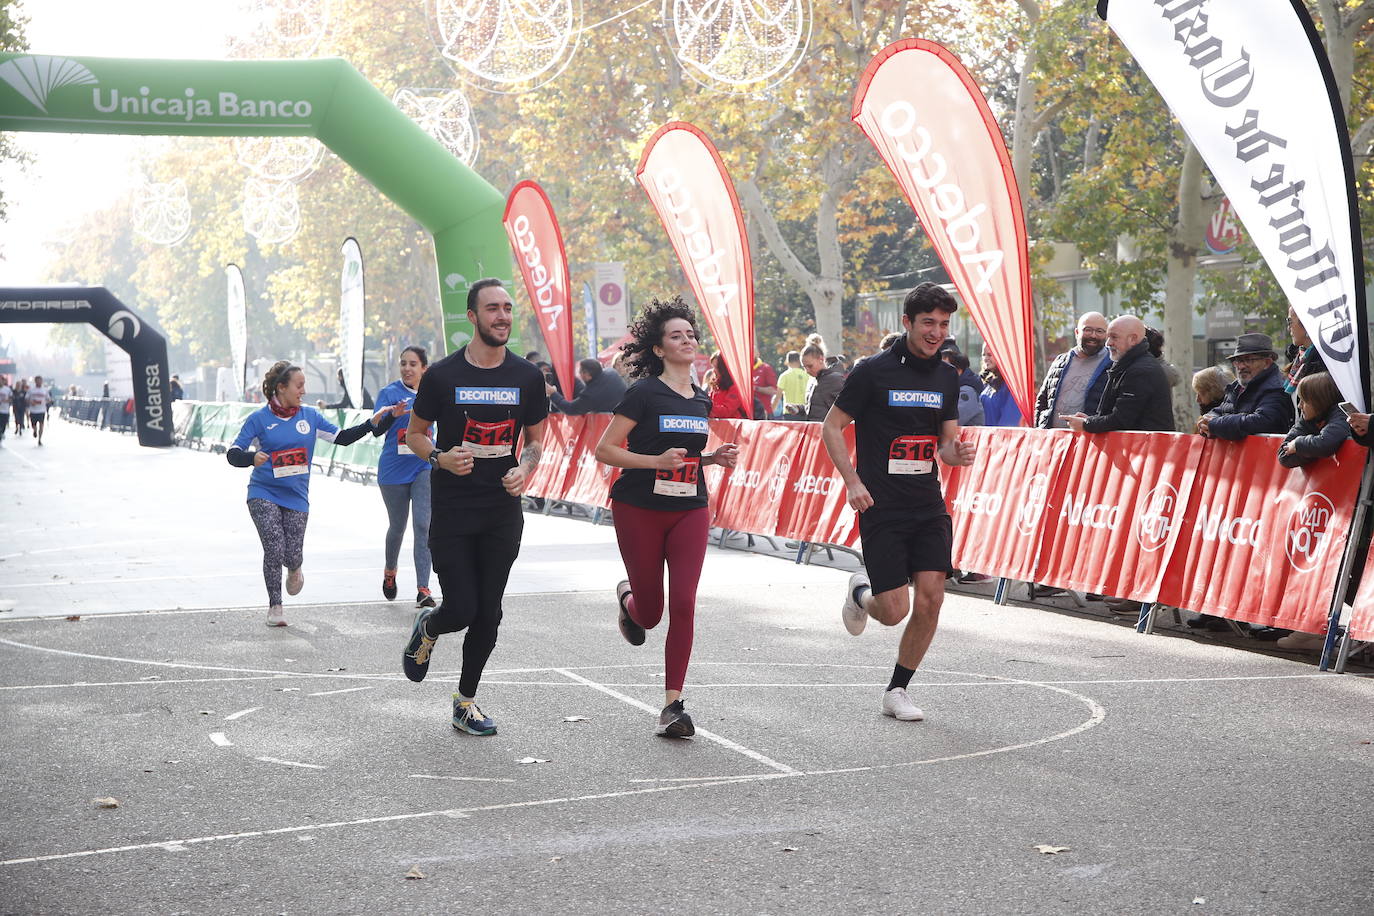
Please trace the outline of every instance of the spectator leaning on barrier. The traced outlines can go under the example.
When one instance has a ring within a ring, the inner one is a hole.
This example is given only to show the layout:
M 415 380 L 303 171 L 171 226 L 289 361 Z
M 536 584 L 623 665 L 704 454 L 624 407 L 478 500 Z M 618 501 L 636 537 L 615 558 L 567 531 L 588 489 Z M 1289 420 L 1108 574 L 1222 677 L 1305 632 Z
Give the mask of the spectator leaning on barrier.
M 1334 381 L 1328 373 L 1322 372 L 1304 377 L 1298 384 L 1297 393 L 1299 416 L 1278 449 L 1278 461 L 1285 467 L 1294 468 L 1334 455 L 1352 434 L 1345 412 L 1338 406 L 1342 398 Z
M 1096 411 L 1107 383 L 1107 372 L 1113 362 L 1106 350 L 1107 320 L 1098 312 L 1087 312 L 1079 318 L 1075 332 L 1078 345 L 1051 361 L 1036 399 L 1034 425 L 1040 428 L 1064 428 L 1068 425 L 1061 417 L 1082 412 Z
M 802 352 L 801 358 L 804 369 L 812 378 L 806 393 L 806 405 L 804 418 L 809 421 L 819 422 L 824 420 L 844 384 L 844 375 L 837 369 L 827 365 L 825 353 L 820 347 L 810 343 Z
M 1064 416 L 1065 422 L 1076 432 L 1101 433 L 1120 430 L 1173 431 L 1172 393 L 1163 368 L 1149 352 L 1143 322 L 1137 317 L 1128 315 L 1116 318 L 1107 326 L 1106 345 L 1112 359 L 1107 381 L 1098 410 L 1092 414 L 1081 412 Z
M 1293 424 L 1295 417 L 1293 403 L 1284 389 L 1284 380 L 1276 364 L 1277 354 L 1268 335 L 1251 333 L 1240 335 L 1235 352 L 1229 357 L 1236 374 L 1236 380 L 1227 386 L 1223 403 L 1197 420 L 1197 432 L 1202 436 L 1239 441 L 1249 435 L 1265 433 L 1285 434 Z
M 565 399 L 555 386 L 546 381 L 545 388 L 553 406 L 563 413 L 569 415 L 581 415 L 591 413 L 611 413 L 623 398 L 628 387 L 618 373 L 604 370 L 599 361 L 593 358 L 580 360 L 578 367 L 578 377 L 582 384 L 581 394 L 571 400 Z
M 1192 382 L 1193 389 L 1200 414 L 1205 414 L 1220 405 L 1224 398 L 1226 386 L 1234 379 L 1219 367 L 1210 366 L 1195 373 Z
M 783 418 L 788 419 L 804 419 L 806 393 L 810 380 L 809 374 L 802 368 L 800 351 L 792 350 L 787 353 L 786 359 L 787 369 L 779 376 L 777 385 L 783 396 Z

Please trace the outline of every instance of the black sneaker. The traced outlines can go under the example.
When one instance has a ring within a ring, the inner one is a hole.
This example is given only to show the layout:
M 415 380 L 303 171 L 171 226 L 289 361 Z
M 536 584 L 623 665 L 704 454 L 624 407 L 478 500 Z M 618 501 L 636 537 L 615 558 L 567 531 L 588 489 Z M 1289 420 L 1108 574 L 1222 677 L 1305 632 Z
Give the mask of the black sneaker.
M 618 616 L 618 624 L 620 632 L 627 642 L 635 646 L 642 646 L 646 640 L 646 631 L 630 617 L 625 602 L 631 593 L 628 580 L 623 580 L 617 584 L 615 589 L 619 611 Z
M 396 581 L 396 570 L 384 570 L 384 577 L 382 587 L 382 592 L 385 598 L 389 601 L 396 599 L 398 591 Z
M 417 613 L 409 640 L 403 652 L 403 670 L 408 679 L 418 683 L 425 678 L 431 654 L 437 638 L 428 636 L 424 625 L 433 615 L 434 609 L 425 608 Z
M 679 699 L 670 704 L 662 710 L 655 734 L 659 736 L 675 738 L 685 738 L 693 736 L 695 732 L 694 726 L 690 716 L 686 713 L 682 701 Z
M 496 724 L 491 718 L 482 713 L 474 701 L 460 699 L 459 693 L 453 695 L 453 711 L 452 724 L 455 729 L 477 736 L 488 736 L 497 734 Z
M 432 596 L 430 589 L 426 587 L 421 587 L 417 589 L 416 604 L 416 608 L 432 608 L 436 606 L 435 600 Z

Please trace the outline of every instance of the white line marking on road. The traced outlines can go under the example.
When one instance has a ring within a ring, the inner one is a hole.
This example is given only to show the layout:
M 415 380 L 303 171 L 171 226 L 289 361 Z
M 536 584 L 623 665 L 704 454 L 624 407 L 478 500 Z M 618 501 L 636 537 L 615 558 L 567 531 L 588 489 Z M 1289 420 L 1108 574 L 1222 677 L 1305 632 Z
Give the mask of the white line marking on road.
M 705 729 L 697 728 L 696 735 L 700 736 L 786 775 L 792 776 L 799 775 L 799 771 L 785 764 L 776 761 L 760 753 Z M 647 704 L 565 669 L 554 669 L 555 672 L 651 714 L 661 712 Z
M 509 778 L 496 778 L 440 775 L 418 774 L 410 774 L 407 778 L 417 779 L 440 780 L 477 782 L 489 782 L 514 783 L 516 780 Z
M 248 715 L 261 709 L 263 707 L 252 707 L 235 712 L 226 717 L 224 721 L 234 721 L 244 716 Z
M 210 740 L 216 745 L 220 747 L 230 747 L 234 745 L 223 732 L 212 732 L 209 736 Z
M 709 779 L 713 781 L 741 781 L 756 780 L 762 778 L 776 778 L 771 774 L 744 774 L 742 775 L 703 777 L 667 777 L 630 779 L 630 783 L 658 783 L 699 781 L 703 779 Z
M 173 684 L 198 684 L 251 681 L 278 680 L 297 676 L 282 674 L 277 675 L 213 678 L 183 679 L 168 679 L 153 681 L 80 682 L 53 684 L 37 684 L 0 686 L 0 691 L 23 690 L 32 690 L 48 688 L 94 688 L 120 686 L 157 686 Z M 567 686 L 565 682 L 559 682 L 559 686 Z
M 287 766 L 299 768 L 303 768 L 319 770 L 325 770 L 325 766 L 307 763 L 291 761 L 271 757 L 261 756 L 254 758 L 258 761 Z
M 40 470 L 40 466 L 32 462 L 23 456 L 12 447 L 0 448 L 0 454 L 7 455 L 19 460 L 33 470 Z
M 258 837 L 263 837 L 423 819 L 463 817 L 477 813 L 523 808 L 543 807 L 590 801 L 596 801 L 724 785 L 736 785 L 738 780 L 706 780 L 700 782 L 668 786 L 659 786 L 592 794 L 496 804 L 469 808 L 439 810 L 279 828 L 163 841 L 2 860 L 0 866 L 6 866 L 152 849 L 165 850 L 172 846 L 200 844 Z M 787 778 L 787 774 L 760 774 L 758 781 Z
M 131 542 L 127 540 L 116 541 L 88 544 L 66 545 L 0 555 L 0 560 L 7 560 L 25 556 L 34 556 L 42 554 L 59 553 L 69 553 L 80 550 L 87 550 L 128 547 Z M 160 543 L 183 540 L 177 537 L 165 537 L 161 538 L 140 538 L 138 542 L 140 546 L 153 543 Z
M 370 686 L 363 686 L 336 690 L 311 693 L 306 695 L 312 697 L 325 696 L 377 689 L 376 685 Z

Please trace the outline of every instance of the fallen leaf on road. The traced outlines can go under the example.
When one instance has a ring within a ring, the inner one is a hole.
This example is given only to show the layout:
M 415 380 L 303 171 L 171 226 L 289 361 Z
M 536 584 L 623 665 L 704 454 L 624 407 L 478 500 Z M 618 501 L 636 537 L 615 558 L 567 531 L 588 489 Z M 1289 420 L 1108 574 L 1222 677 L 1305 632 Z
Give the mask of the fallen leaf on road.
M 556 863 L 562 861 L 563 857 L 561 856 L 555 856 L 550 859 L 550 862 Z
M 80 621 L 82 616 L 78 615 L 68 615 L 65 619 L 71 622 Z
M 328 672 L 341 672 L 347 670 L 345 667 L 332 667 L 327 669 Z
M 199 715 L 207 716 L 212 714 L 212 710 L 200 710 Z
M 544 759 L 527 756 L 516 761 L 519 764 L 538 764 L 552 762 L 548 759 Z
M 1064 851 L 1068 851 L 1070 847 L 1048 845 L 1044 844 L 1037 844 L 1032 847 L 1042 854 L 1054 855 Z
M 579 715 L 572 716 L 563 717 L 563 722 L 579 722 L 588 721 L 588 717 Z
M 417 866 L 413 866 L 406 874 L 404 878 L 412 880 L 424 879 L 426 876 Z
M 787 853 L 799 851 L 797 847 L 793 847 L 787 846 L 789 847 L 783 847 L 782 851 Z
M 111 809 L 120 807 L 120 802 L 114 797 L 102 797 L 91 800 L 95 807 Z
M 1195 905 L 1200 905 L 1205 904 L 1206 901 L 1204 897 L 1195 897 L 1192 902 Z

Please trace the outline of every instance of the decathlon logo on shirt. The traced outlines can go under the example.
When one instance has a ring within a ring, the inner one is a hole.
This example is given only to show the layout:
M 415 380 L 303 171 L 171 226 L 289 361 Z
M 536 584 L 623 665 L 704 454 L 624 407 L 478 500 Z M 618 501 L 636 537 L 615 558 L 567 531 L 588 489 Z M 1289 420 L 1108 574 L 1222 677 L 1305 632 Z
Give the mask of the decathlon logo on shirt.
M 459 405 L 488 405 L 507 406 L 520 404 L 520 388 L 480 388 L 458 387 L 455 390 L 455 402 Z
M 899 407 L 921 407 L 938 409 L 943 407 L 943 395 L 939 392 L 916 390 L 889 390 L 888 406 Z
M 709 424 L 708 419 L 694 416 L 662 415 L 659 421 L 659 433 L 678 432 L 709 434 Z

